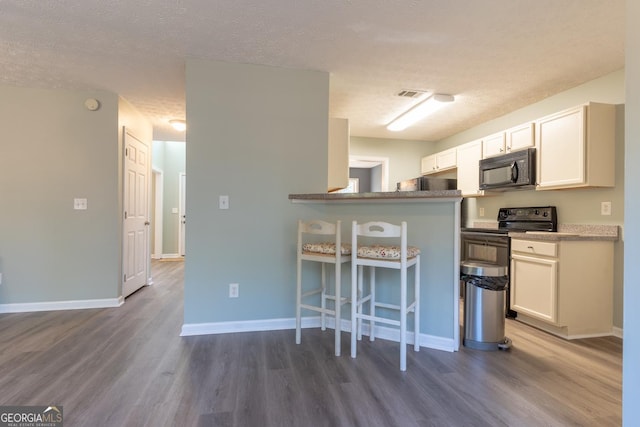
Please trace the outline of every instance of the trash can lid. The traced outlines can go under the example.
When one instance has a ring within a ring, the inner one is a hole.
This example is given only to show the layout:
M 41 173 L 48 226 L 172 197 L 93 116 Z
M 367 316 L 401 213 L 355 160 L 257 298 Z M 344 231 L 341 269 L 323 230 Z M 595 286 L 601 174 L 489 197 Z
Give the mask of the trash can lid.
M 500 266 L 492 264 L 477 262 L 465 262 L 467 261 L 461 263 L 460 271 L 462 275 L 463 274 L 485 277 L 499 277 L 507 275 L 507 266 Z

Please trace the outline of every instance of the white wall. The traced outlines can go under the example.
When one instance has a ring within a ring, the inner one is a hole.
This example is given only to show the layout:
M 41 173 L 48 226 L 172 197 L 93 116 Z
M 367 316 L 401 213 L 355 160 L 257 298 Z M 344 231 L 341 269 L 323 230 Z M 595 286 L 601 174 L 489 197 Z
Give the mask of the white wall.
M 624 316 L 623 379 L 623 425 L 630 427 L 640 425 L 640 362 L 640 309 L 640 288 L 639 284 L 640 270 L 640 226 L 638 220 L 640 216 L 640 191 L 638 187 L 640 180 L 640 119 L 640 58 L 640 3 L 636 0 L 627 0 L 626 7 L 626 126 L 625 180 L 628 184 L 625 191 L 625 221 Z

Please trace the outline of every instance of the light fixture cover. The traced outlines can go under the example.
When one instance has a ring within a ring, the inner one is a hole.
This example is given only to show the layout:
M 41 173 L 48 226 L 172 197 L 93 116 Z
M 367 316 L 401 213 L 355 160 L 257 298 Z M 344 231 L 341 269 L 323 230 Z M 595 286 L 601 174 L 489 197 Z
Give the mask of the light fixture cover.
M 185 131 L 186 129 L 186 121 L 184 120 L 177 119 L 173 119 L 169 121 L 169 122 L 174 129 L 178 131 Z
M 391 131 L 401 131 L 412 125 L 418 121 L 431 114 L 446 104 L 454 101 L 454 96 L 447 94 L 434 94 L 403 113 L 388 124 L 387 129 Z

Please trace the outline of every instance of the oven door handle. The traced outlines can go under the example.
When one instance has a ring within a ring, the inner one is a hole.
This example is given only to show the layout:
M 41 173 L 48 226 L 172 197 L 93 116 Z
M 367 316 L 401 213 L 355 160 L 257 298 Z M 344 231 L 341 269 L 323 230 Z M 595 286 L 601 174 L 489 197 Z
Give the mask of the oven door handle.
M 516 183 L 518 179 L 519 172 L 518 169 L 517 162 L 514 161 L 511 165 L 511 181 L 512 183 Z
M 473 237 L 473 236 L 485 238 L 492 238 L 490 237 L 499 238 L 503 238 L 508 237 L 508 233 L 498 233 L 475 231 L 461 231 L 460 235 L 464 238 L 465 237 Z

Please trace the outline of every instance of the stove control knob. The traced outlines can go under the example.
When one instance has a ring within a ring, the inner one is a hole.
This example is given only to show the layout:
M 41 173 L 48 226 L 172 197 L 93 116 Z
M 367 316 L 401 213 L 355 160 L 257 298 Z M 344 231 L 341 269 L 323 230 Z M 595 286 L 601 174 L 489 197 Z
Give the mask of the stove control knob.
M 546 210 L 543 214 L 543 217 L 548 217 L 548 213 Z
M 536 216 L 540 214 L 540 212 L 537 208 L 536 210 L 535 208 L 534 213 Z

